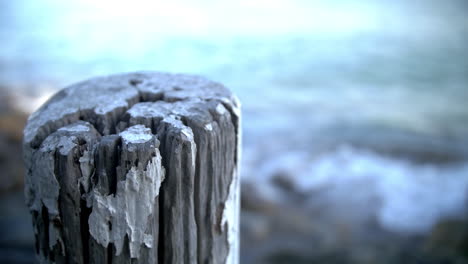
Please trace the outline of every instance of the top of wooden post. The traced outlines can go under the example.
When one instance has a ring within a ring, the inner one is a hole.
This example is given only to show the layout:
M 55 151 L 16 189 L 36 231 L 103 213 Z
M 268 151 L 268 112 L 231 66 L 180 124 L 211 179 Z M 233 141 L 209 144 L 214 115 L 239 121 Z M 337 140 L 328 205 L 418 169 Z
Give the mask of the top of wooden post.
M 92 123 L 99 132 L 103 135 L 115 133 L 118 123 L 119 115 L 123 114 L 136 103 L 160 101 L 172 102 L 179 101 L 191 101 L 191 102 L 212 100 L 220 102 L 231 111 L 238 112 L 238 101 L 229 90 L 222 85 L 198 76 L 179 74 L 172 74 L 156 72 L 136 72 L 95 78 L 69 86 L 56 94 L 34 113 L 30 117 L 24 131 L 24 147 L 29 148 L 38 148 L 43 140 L 50 134 L 60 128 L 79 120 L 84 120 Z

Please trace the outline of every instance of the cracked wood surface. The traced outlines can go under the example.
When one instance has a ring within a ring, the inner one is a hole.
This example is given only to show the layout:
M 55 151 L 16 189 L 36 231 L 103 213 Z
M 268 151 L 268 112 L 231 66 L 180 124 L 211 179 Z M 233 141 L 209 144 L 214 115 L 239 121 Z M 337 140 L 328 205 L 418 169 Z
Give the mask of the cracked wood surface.
M 95 78 L 67 87 L 54 96 L 30 117 L 24 131 L 23 150 L 27 170 L 25 191 L 26 201 L 32 215 L 36 239 L 36 250 L 40 263 L 238 263 L 239 181 L 238 177 L 240 136 L 240 111 L 238 99 L 222 85 L 197 76 L 151 72 L 139 72 Z

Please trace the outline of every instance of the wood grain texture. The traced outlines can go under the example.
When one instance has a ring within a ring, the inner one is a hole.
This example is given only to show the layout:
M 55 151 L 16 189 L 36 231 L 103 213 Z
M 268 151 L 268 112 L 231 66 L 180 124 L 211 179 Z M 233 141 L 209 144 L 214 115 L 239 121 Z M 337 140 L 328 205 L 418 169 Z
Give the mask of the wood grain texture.
M 153 72 L 139 72 L 96 78 L 73 85 L 60 91 L 30 117 L 24 131 L 23 153 L 27 170 L 25 191 L 26 201 L 31 211 L 36 238 L 36 252 L 41 263 L 238 263 L 239 186 L 238 169 L 240 149 L 240 108 L 238 100 L 222 85 L 196 76 L 168 74 Z

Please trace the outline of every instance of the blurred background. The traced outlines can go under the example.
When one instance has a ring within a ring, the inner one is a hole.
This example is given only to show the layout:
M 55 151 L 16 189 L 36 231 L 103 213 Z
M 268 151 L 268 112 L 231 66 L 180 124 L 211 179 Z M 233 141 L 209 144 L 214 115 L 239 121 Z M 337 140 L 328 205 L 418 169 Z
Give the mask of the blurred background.
M 461 0 L 413 0 L 352 1 L 348 0 L 242 0 L 232 1 L 196 0 L 154 1 L 68 0 L 0 0 L 0 263 L 32 263 L 34 259 L 31 220 L 23 199 L 23 171 L 21 157 L 22 130 L 28 115 L 60 88 L 96 75 L 139 70 L 153 70 L 199 74 L 223 83 L 239 96 L 243 104 L 242 213 L 241 218 L 241 263 L 468 263 L 468 2 Z

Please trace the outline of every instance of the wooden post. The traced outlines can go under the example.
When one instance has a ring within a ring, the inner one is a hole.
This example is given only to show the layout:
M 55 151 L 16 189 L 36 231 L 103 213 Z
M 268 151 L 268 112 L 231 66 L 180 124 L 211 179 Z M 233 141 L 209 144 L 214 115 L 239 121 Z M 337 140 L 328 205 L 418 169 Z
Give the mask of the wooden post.
M 36 240 L 36 252 L 41 263 L 238 263 L 239 187 L 238 170 L 240 147 L 240 113 L 238 100 L 222 85 L 196 76 L 176 75 L 152 72 L 139 72 L 96 78 L 73 85 L 60 91 L 30 117 L 24 131 L 24 158 L 27 170 L 25 191 L 26 201 L 32 214 Z

